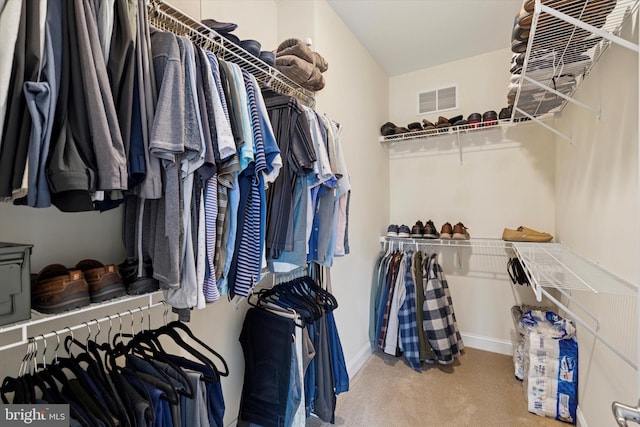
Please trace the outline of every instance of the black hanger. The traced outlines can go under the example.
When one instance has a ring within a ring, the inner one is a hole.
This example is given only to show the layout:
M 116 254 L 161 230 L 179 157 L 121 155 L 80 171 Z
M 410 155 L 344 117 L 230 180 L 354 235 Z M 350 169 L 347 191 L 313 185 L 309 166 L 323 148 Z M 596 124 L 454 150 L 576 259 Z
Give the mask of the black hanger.
M 173 338 L 176 343 L 206 365 L 210 367 L 213 372 L 225 377 L 229 375 L 229 369 L 227 364 L 222 356 L 194 334 L 189 327 L 182 322 L 178 321 L 173 321 L 155 330 L 155 334 L 156 338 L 161 335 L 165 334 Z M 222 363 L 224 370 L 220 371 L 216 365 L 208 358 L 185 341 L 177 331 L 181 330 L 187 334 L 187 336 L 212 354 Z M 215 382 L 219 381 L 219 377 L 215 379 Z
M 292 294 L 289 288 L 290 284 L 288 281 L 272 287 L 274 288 L 262 290 L 257 293 L 258 301 L 258 308 L 264 303 L 270 303 L 283 308 L 293 310 L 307 323 L 312 323 L 315 316 L 314 307 L 307 304 L 307 302 Z
M 112 369 L 119 369 L 115 360 L 117 357 L 124 356 L 128 354 L 134 354 L 152 365 L 169 385 L 173 388 L 174 394 L 180 394 L 192 399 L 195 395 L 195 391 L 193 385 L 184 371 L 171 360 L 163 350 L 158 348 L 155 344 L 154 335 L 154 331 L 146 330 L 133 335 L 119 333 L 114 338 L 114 342 L 120 335 L 120 338 L 129 337 L 131 338 L 129 342 L 125 344 L 121 342 L 115 344 L 113 350 L 109 356 Z M 185 386 L 185 390 L 179 390 L 174 387 L 169 376 L 160 368 L 154 363 L 157 360 L 167 364 L 177 372 Z
M 131 422 L 126 409 L 112 386 L 110 379 L 108 379 L 106 370 L 102 362 L 102 358 L 99 352 L 96 343 L 88 338 L 85 345 L 72 336 L 66 336 L 64 343 L 65 348 L 69 353 L 71 344 L 75 344 L 84 351 L 74 357 L 78 364 L 86 373 L 100 390 L 101 397 L 104 401 L 104 408 L 117 419 L 121 421 L 123 426 L 131 426 Z M 80 363 L 87 363 L 87 368 L 83 369 Z

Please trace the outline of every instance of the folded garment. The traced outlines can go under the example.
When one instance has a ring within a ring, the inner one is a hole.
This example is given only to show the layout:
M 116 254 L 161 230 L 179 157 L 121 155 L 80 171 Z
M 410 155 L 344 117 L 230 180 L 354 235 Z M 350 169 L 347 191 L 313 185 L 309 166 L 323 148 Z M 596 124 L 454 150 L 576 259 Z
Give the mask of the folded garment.
M 299 39 L 292 38 L 284 41 L 279 45 L 276 51 L 276 57 L 290 55 L 294 55 L 318 67 L 320 72 L 325 72 L 328 68 L 328 64 L 324 58 L 316 52 L 312 51 L 303 41 Z
M 319 54 L 317 52 L 313 52 L 316 67 L 318 68 L 320 72 L 326 72 L 328 68 L 328 64 L 326 60 Z
M 283 56 L 277 56 L 276 59 L 275 68 L 277 69 L 296 83 L 306 89 L 313 91 L 321 90 L 325 84 L 324 79 L 319 68 L 295 55 L 285 55 Z
M 294 55 L 310 63 L 314 63 L 313 51 L 300 39 L 291 38 L 282 41 L 276 50 L 276 57 L 287 55 Z

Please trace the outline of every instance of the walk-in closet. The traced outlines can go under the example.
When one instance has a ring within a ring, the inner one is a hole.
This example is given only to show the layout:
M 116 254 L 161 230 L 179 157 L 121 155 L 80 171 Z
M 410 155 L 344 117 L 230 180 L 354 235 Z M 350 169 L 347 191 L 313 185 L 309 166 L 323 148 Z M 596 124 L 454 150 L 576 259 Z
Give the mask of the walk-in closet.
M 640 424 L 638 287 L 640 283 L 639 4 L 638 0 L 386 0 L 380 1 L 314 0 L 0 0 L 0 379 L 0 424 L 112 426 L 563 426 L 599 427 Z

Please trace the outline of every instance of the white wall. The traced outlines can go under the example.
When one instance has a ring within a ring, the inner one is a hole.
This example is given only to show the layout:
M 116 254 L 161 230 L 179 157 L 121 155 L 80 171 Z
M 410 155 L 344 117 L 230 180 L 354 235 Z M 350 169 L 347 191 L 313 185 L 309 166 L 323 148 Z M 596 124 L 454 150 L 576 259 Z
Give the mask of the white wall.
M 556 234 L 562 243 L 613 273 L 634 284 L 640 284 L 638 266 L 640 251 L 640 224 L 638 174 L 638 55 L 615 45 L 609 48 L 576 93 L 576 98 L 583 103 L 601 108 L 602 114 L 600 119 L 584 109 L 571 105 L 564 110 L 558 125 L 562 132 L 572 137 L 572 145 L 561 139 L 556 142 Z M 638 400 L 638 373 L 582 328 L 579 328 L 580 362 L 580 377 L 579 402 L 588 426 L 616 426 L 609 407 L 614 400 L 634 405 Z M 600 320 L 600 333 L 628 357 L 637 362 L 637 298 L 613 295 L 592 295 L 577 291 L 573 296 Z M 634 24 L 625 29 L 624 38 L 638 42 L 637 15 Z M 569 308 L 578 310 L 573 303 Z
M 511 54 L 510 50 L 504 49 L 473 57 L 416 71 L 402 75 L 391 77 L 389 84 L 390 91 L 389 120 L 400 126 L 405 126 L 409 123 L 426 119 L 435 123 L 439 115 L 450 118 L 460 114 L 466 119 L 468 115 L 474 112 L 482 113 L 489 110 L 500 111 L 500 109 L 507 106 L 506 97 L 510 76 L 509 71 Z M 417 94 L 422 92 L 457 85 L 458 89 L 458 109 L 436 114 L 418 115 Z
M 459 140 L 452 134 L 390 145 L 390 223 L 412 226 L 417 221 L 433 220 L 438 232 L 445 222 L 456 223 L 460 221 L 468 227 L 471 237 L 500 239 L 504 227 L 515 229 L 522 224 L 543 231 L 553 232 L 555 209 L 555 160 L 553 135 L 543 128 L 532 124 L 524 124 L 512 128 L 475 130 L 461 135 Z M 532 292 L 527 288 L 512 285 L 505 271 L 509 254 L 504 250 L 433 248 L 440 252 L 444 270 L 450 286 L 459 327 L 468 346 L 509 353 L 514 330 L 509 309 L 516 303 L 535 303 Z M 416 92 L 457 83 L 459 109 L 444 113 L 444 117 L 499 109 L 506 96 L 509 73 L 510 51 L 502 50 L 390 78 L 390 116 L 397 126 L 422 119 L 416 115 Z M 433 122 L 437 115 L 426 117 Z

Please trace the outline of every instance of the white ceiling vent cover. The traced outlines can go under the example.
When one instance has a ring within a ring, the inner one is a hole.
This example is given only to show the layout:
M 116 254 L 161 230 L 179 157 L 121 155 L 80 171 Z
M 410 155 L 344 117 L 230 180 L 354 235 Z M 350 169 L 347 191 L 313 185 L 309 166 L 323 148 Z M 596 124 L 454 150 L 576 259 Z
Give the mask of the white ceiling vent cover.
M 441 88 L 426 92 L 422 92 L 418 94 L 418 114 L 424 114 L 433 113 L 446 110 L 457 109 L 457 86 L 449 86 L 451 87 Z

